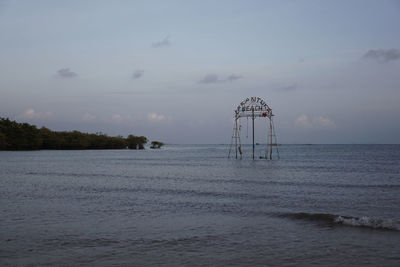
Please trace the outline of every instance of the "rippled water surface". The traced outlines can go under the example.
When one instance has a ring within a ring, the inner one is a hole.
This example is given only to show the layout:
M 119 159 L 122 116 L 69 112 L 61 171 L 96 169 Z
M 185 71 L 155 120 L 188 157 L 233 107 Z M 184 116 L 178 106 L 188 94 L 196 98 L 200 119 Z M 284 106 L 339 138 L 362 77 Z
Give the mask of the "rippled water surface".
M 143 266 L 178 265 L 199 266 L 206 265 L 219 266 L 312 265 L 359 265 L 400 266 L 400 145 L 280 145 L 281 160 L 227 159 L 228 146 L 224 145 L 171 145 L 159 150 L 132 151 L 128 150 L 0 152 L 0 265 L 117 265 Z

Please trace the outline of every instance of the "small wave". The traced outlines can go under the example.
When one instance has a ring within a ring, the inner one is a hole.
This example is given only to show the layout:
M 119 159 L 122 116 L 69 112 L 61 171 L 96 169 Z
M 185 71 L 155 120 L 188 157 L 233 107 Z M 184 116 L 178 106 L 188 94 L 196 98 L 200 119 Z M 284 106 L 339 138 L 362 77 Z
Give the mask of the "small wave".
M 309 220 L 314 221 L 325 222 L 334 225 L 343 225 L 357 227 L 364 227 L 374 229 L 389 230 L 400 231 L 400 222 L 395 221 L 390 219 L 380 219 L 372 218 L 367 216 L 359 217 L 355 217 L 338 215 L 322 213 L 284 213 L 278 215 L 281 217 L 285 217 L 294 219 Z
M 336 216 L 334 222 L 340 224 L 346 225 L 353 226 L 367 227 L 377 229 L 395 230 L 399 231 L 400 229 L 400 225 L 394 221 L 390 219 L 376 219 L 365 216 L 357 218 L 353 217 Z
M 204 236 L 193 236 L 177 238 L 165 239 L 144 239 L 144 238 L 136 240 L 133 241 L 132 244 L 143 244 L 153 246 L 188 246 L 196 244 L 203 244 L 205 245 L 216 240 L 220 239 L 221 237 L 213 235 L 206 235 Z
M 52 239 L 44 240 L 45 244 L 49 246 L 54 246 L 71 247 L 105 247 L 115 245 L 119 243 L 119 241 L 111 239 L 103 238 L 93 238 L 95 239 L 87 238 L 79 238 L 72 236 L 63 236 L 65 237 L 56 238 Z
M 251 180 L 235 179 L 223 178 L 225 179 L 217 178 L 211 178 L 197 177 L 193 178 L 181 176 L 175 176 L 171 177 L 165 176 L 140 176 L 136 174 L 128 175 L 107 173 L 63 172 L 28 172 L 24 174 L 31 175 L 48 176 L 71 177 L 78 177 L 76 178 L 84 177 L 88 178 L 89 177 L 124 178 L 130 179 L 155 180 L 173 180 L 177 181 L 179 180 L 187 182 L 193 182 L 221 184 L 229 183 L 232 184 L 247 184 L 264 186 L 262 185 L 285 186 L 323 187 L 336 188 L 351 188 L 380 189 L 400 189 L 400 184 L 349 184 L 331 183 L 309 182 L 286 181 L 266 180 Z M 193 164 L 193 166 L 211 166 L 206 164 Z M 173 164 L 164 164 L 164 166 L 173 166 Z

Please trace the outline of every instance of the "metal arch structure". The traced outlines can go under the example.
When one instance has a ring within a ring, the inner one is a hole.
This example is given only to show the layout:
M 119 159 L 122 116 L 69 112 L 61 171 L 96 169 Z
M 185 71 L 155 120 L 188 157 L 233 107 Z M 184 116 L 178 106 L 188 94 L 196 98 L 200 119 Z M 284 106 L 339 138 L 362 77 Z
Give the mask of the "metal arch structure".
M 237 107 L 234 112 L 234 124 L 232 137 L 230 146 L 229 151 L 228 158 L 230 158 L 234 145 L 235 155 L 236 160 L 239 154 L 240 158 L 242 158 L 241 137 L 241 129 L 240 118 L 252 118 L 252 159 L 255 159 L 255 136 L 254 132 L 255 126 L 255 118 L 263 118 L 268 119 L 267 123 L 268 131 L 268 135 L 266 136 L 265 153 L 265 159 L 269 159 L 272 160 L 273 148 L 275 145 L 276 149 L 277 157 L 279 160 L 279 154 L 277 141 L 273 119 L 274 114 L 273 114 L 271 109 L 264 100 L 258 97 L 250 97 L 242 101 Z

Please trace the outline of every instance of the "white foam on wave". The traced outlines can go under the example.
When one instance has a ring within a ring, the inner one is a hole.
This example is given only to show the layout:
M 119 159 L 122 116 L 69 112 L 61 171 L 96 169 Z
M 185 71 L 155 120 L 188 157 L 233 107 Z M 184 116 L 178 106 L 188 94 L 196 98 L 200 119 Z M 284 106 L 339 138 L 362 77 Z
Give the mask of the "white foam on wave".
M 395 230 L 400 231 L 400 227 L 399 223 L 389 219 L 383 220 L 385 219 L 375 219 L 365 216 L 358 218 L 352 217 L 350 217 L 336 216 L 333 222 L 345 225 L 363 227 L 367 227 L 377 229 L 382 229 Z

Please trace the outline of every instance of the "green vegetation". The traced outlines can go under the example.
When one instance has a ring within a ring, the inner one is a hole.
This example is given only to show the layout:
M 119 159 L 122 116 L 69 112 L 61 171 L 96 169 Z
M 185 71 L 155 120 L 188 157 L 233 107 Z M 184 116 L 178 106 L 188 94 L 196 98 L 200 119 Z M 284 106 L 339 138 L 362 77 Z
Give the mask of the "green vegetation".
M 129 135 L 127 139 L 126 138 L 126 143 L 129 149 L 144 149 L 144 144 L 147 143 L 147 138 L 143 136 L 139 136 Z
M 19 123 L 8 119 L 0 118 L 0 150 L 28 150 L 51 149 L 69 150 L 76 149 L 123 149 L 127 148 L 136 149 L 144 149 L 144 146 L 147 142 L 147 138 L 143 136 L 139 136 L 129 135 L 128 138 L 123 138 L 122 136 L 112 137 L 102 134 L 95 134 L 83 133 L 78 131 L 66 132 L 67 131 L 60 132 L 52 131 L 44 127 L 39 129 L 35 126 L 27 123 Z
M 152 141 L 151 143 L 151 147 L 149 148 L 153 149 L 157 149 L 161 148 L 164 144 L 164 143 L 157 141 Z

